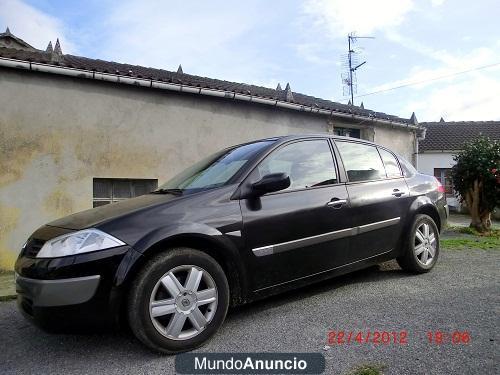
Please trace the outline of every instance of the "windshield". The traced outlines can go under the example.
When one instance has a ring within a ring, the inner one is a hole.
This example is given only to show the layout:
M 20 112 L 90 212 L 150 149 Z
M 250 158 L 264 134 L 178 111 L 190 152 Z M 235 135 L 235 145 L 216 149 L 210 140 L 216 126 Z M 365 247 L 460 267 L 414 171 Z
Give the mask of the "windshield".
M 268 140 L 266 141 L 260 141 L 220 151 L 198 162 L 177 175 L 159 187 L 157 192 L 166 191 L 193 192 L 210 189 L 222 186 L 229 182 L 232 177 L 250 160 L 254 157 L 267 146 L 275 141 Z

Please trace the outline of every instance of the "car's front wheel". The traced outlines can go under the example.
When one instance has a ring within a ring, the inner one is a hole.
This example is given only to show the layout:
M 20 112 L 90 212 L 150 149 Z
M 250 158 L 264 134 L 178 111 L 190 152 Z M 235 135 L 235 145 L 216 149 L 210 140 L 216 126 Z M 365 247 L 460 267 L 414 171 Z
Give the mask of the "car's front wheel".
M 431 217 L 423 214 L 415 215 L 415 217 L 407 238 L 403 246 L 403 252 L 401 256 L 397 258 L 397 262 L 404 270 L 416 273 L 424 273 L 430 271 L 436 263 L 439 255 L 439 232 L 437 226 Z
M 202 345 L 215 333 L 222 324 L 226 315 L 229 303 L 229 288 L 227 279 L 222 268 L 212 257 L 198 250 L 187 248 L 179 248 L 165 251 L 151 259 L 139 273 L 132 286 L 130 293 L 128 309 L 128 318 L 130 326 L 137 338 L 153 350 L 165 353 L 175 353 L 191 350 Z

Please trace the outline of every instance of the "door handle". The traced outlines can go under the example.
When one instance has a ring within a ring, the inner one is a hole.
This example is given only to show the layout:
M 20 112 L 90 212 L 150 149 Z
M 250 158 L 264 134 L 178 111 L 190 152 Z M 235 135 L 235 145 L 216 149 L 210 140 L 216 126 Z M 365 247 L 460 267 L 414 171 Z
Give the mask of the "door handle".
M 402 191 L 401 191 L 398 189 L 394 189 L 392 193 L 393 196 L 400 197 L 406 193 Z
M 347 203 L 347 200 L 345 199 L 341 199 L 333 198 L 331 201 L 326 204 L 327 206 L 328 207 L 336 209 L 338 209 L 342 207 Z

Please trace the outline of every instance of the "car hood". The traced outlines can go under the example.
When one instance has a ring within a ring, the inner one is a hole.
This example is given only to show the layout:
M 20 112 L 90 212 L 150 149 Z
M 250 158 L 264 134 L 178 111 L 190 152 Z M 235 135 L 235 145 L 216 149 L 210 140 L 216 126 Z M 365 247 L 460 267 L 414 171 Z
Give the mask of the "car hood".
M 83 211 L 58 219 L 46 225 L 63 228 L 77 230 L 93 227 L 111 220 L 155 206 L 180 198 L 178 196 L 167 194 L 147 194 L 142 196 L 125 200 L 120 202 L 109 204 L 95 208 Z

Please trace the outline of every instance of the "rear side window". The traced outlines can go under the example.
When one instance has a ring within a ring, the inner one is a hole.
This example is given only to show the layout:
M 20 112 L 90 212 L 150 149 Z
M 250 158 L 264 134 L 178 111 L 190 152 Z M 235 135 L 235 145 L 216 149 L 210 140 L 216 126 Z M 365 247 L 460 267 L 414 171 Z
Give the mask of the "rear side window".
M 398 158 L 400 162 L 403 172 L 404 177 L 412 177 L 419 172 L 417 172 L 417 171 L 411 163 L 404 158 L 402 156 L 398 155 Z
M 401 177 L 401 171 L 398 164 L 397 160 L 393 154 L 386 150 L 379 147 L 379 151 L 383 161 L 387 175 L 388 178 L 394 178 Z
M 285 190 L 293 190 L 333 184 L 337 183 L 335 168 L 332 154 L 327 140 L 307 140 L 286 145 L 273 152 L 265 159 L 261 163 L 252 173 L 251 181 L 254 182 L 268 174 L 275 173 L 285 173 L 290 177 L 291 185 Z
M 386 178 L 385 170 L 380 156 L 375 146 L 357 143 L 335 141 L 343 161 L 349 181 L 352 182 L 374 180 Z

